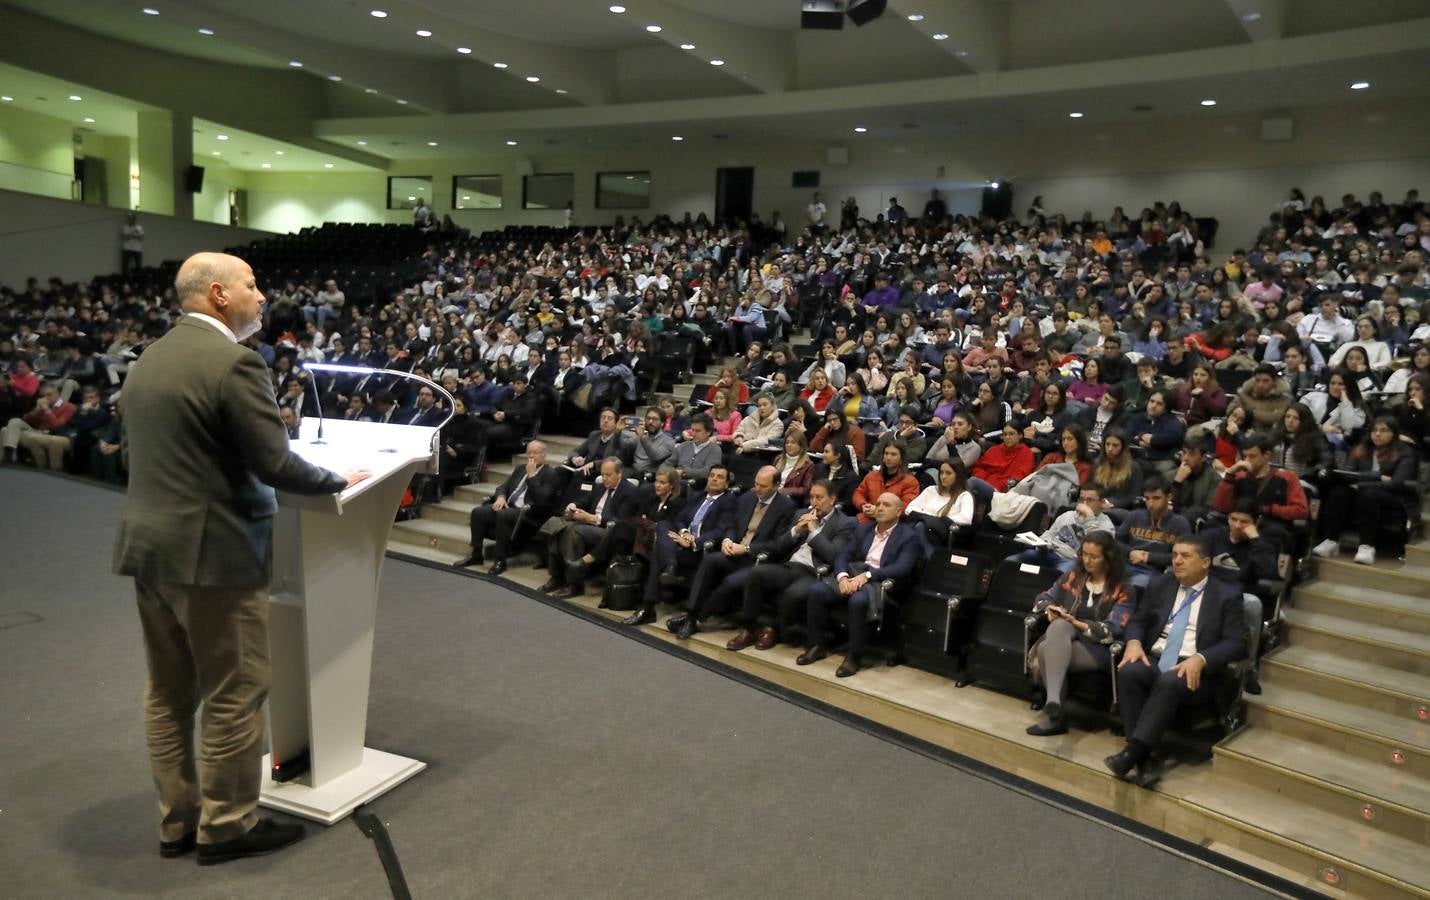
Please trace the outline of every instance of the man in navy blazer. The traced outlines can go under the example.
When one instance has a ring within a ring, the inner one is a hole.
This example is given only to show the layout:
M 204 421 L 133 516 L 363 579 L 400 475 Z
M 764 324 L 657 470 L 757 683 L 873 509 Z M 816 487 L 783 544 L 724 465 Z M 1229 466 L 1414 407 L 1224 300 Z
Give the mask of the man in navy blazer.
M 599 479 L 581 503 L 570 503 L 560 515 L 569 523 L 548 542 L 548 563 L 549 579 L 539 589 L 559 598 L 577 597 L 583 593 L 585 570 L 578 560 L 599 543 L 609 527 L 631 515 L 638 500 L 639 488 L 624 479 L 624 468 L 618 456 L 611 456 L 601 461 Z
M 885 492 L 876 499 L 873 522 L 861 524 L 837 558 L 830 577 L 814 585 L 808 601 L 806 651 L 795 660 L 800 665 L 807 665 L 827 657 L 829 636 L 827 626 L 829 608 L 837 603 L 847 603 L 850 635 L 846 657 L 836 671 L 837 677 L 850 677 L 859 671 L 867 641 L 868 620 L 882 615 L 880 592 L 884 580 L 907 580 L 913 573 L 924 549 L 918 526 L 899 522 L 904 503 L 896 494 Z
M 736 500 L 730 530 L 717 547 L 703 555 L 691 583 L 687 614 L 667 620 L 667 627 L 681 639 L 688 639 L 697 631 L 699 619 L 726 608 L 742 591 L 756 556 L 773 548 L 780 537 L 787 532 L 793 520 L 796 508 L 793 500 L 778 491 L 778 471 L 772 466 L 764 466 L 756 473 L 753 490 Z
M 437 405 L 435 392 L 429 385 L 422 385 L 418 390 L 416 403 L 412 407 L 400 410 L 390 420 L 396 424 L 432 427 L 439 426 L 446 415 L 441 407 Z
M 625 620 L 625 624 L 640 625 L 655 621 L 655 607 L 660 599 L 661 586 L 677 584 L 683 573 L 692 572 L 698 566 L 701 556 L 699 549 L 703 543 L 712 542 L 718 547 L 733 530 L 733 516 L 736 498 L 728 489 L 728 470 L 718 465 L 710 469 L 704 494 L 693 497 L 672 521 L 658 523 L 642 610 Z
M 1126 650 L 1118 668 L 1119 704 L 1127 741 L 1123 750 L 1105 759 L 1105 766 L 1122 779 L 1136 766 L 1141 784 L 1150 785 L 1159 773 L 1152 753 L 1180 707 L 1210 697 L 1230 664 L 1247 656 L 1247 636 L 1240 590 L 1210 576 L 1212 558 L 1204 537 L 1191 535 L 1179 537 L 1172 549 L 1172 574 L 1161 576 L 1149 585 L 1125 632 Z

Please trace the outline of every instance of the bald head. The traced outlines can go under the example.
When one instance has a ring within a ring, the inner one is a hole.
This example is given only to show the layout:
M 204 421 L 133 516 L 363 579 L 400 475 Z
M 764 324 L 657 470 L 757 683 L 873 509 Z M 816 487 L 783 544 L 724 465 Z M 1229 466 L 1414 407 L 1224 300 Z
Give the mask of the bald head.
M 885 492 L 878 497 L 875 503 L 874 520 L 880 528 L 885 528 L 890 526 L 898 520 L 902 512 L 903 502 L 899 496 L 890 492 Z
M 258 289 L 251 267 L 240 258 L 225 253 L 199 252 L 186 259 L 179 269 L 175 282 L 175 290 L 185 311 L 207 315 L 225 322 L 240 340 L 256 333 L 261 325 L 263 295 Z
M 775 492 L 778 472 L 774 466 L 767 465 L 759 469 L 755 476 L 754 489 L 757 496 L 761 501 L 768 500 Z

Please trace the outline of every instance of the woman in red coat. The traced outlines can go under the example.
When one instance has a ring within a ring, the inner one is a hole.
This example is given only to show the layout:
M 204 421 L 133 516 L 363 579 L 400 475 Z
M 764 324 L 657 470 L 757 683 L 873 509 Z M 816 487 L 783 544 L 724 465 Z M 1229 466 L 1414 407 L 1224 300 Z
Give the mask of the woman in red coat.
M 989 447 L 974 466 L 972 474 L 988 483 L 997 491 L 1006 491 L 1011 483 L 1015 483 L 1033 472 L 1033 455 L 1031 449 L 1022 442 L 1022 437 L 1017 427 L 1011 423 L 1003 426 L 1001 443 Z

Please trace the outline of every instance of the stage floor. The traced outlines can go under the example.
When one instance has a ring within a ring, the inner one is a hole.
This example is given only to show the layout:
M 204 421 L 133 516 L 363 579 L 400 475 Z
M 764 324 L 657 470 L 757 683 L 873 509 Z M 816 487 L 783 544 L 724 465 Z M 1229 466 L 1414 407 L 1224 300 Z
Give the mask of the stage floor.
M 1132 834 L 731 678 L 494 583 L 392 559 L 385 567 L 374 658 L 368 745 L 426 761 L 429 769 L 372 805 L 389 829 L 414 897 L 836 896 L 1143 896 L 1149 883 L 1175 883 L 1177 896 L 1251 897 L 1264 889 Z M 349 821 L 311 831 L 304 843 L 271 857 L 198 870 L 192 859 L 160 860 L 154 848 L 156 814 L 143 743 L 140 700 L 145 675 L 130 582 L 109 574 L 110 547 L 122 495 L 95 485 L 9 468 L 0 470 L 0 514 L 10 535 L 0 552 L 5 581 L 0 609 L 0 881 L 7 897 L 224 896 L 390 897 L 374 845 Z

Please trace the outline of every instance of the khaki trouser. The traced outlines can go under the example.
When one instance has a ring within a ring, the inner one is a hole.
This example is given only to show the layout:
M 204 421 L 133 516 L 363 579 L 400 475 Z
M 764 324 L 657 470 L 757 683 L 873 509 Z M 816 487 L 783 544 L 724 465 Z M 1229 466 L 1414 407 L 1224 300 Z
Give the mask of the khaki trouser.
M 33 457 L 38 468 L 56 470 L 63 470 L 65 457 L 71 446 L 71 438 L 35 431 L 27 431 L 19 435 L 19 447 L 27 449 Z
M 264 704 L 270 685 L 267 590 L 176 585 L 135 580 L 149 674 L 145 698 L 145 724 L 154 780 L 159 795 L 161 840 L 174 841 L 197 829 L 200 844 L 223 842 L 245 834 L 256 824 L 265 728 Z M 203 707 L 197 765 L 194 744 L 194 718 L 201 700 Z

